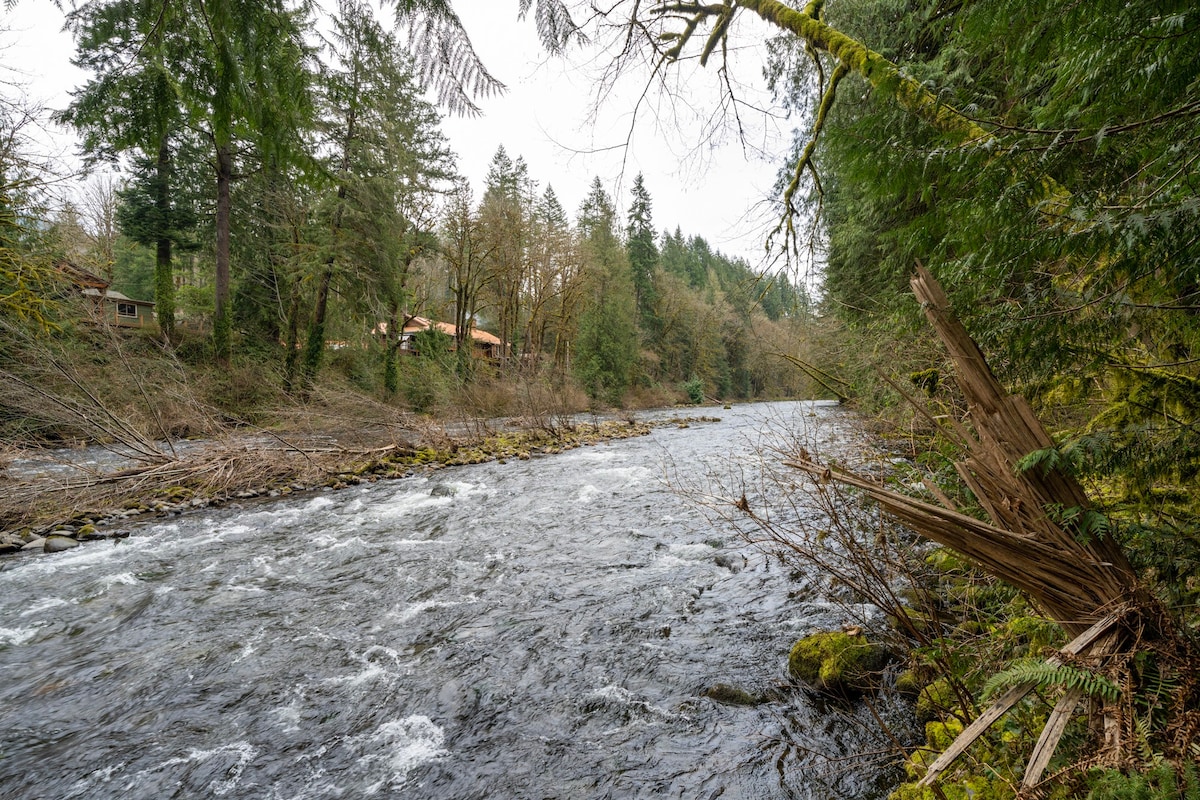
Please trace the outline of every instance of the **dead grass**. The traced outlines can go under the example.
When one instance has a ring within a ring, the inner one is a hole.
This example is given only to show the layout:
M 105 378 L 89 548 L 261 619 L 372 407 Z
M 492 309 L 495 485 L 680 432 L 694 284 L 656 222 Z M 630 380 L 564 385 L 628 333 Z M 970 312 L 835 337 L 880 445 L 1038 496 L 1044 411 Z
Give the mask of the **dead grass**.
M 525 428 L 548 433 L 573 430 L 573 412 L 584 406 L 579 393 L 558 389 L 538 376 L 516 381 L 482 380 L 473 384 L 456 405 L 443 407 L 433 416 L 420 415 L 357 389 L 336 370 L 328 370 L 303 402 L 282 392 L 272 364 L 244 360 L 224 369 L 186 366 L 147 336 L 92 331 L 56 342 L 21 337 L 8 329 L 0 334 L 13 334 L 12 357 L 0 361 L 0 531 L 42 530 L 63 522 L 108 518 L 124 509 L 175 510 L 264 493 L 285 493 L 300 488 L 343 485 L 364 479 L 405 473 L 405 459 L 422 450 L 418 464 L 454 457 L 465 448 L 475 449 L 499 431 Z M 39 471 L 14 462 L 31 457 L 47 465 Z M 111 457 L 97 459 L 97 448 L 111 450 Z

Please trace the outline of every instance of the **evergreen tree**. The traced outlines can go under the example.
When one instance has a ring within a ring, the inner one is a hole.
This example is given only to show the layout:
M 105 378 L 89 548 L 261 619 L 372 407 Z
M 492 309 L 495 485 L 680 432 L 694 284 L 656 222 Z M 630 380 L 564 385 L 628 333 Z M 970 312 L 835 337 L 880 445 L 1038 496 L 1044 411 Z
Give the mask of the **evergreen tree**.
M 653 331 L 657 299 L 654 281 L 654 276 L 659 256 L 652 219 L 651 198 L 644 184 L 643 176 L 639 172 L 634 181 L 626 231 L 626 245 L 640 322 L 645 329 Z
M 620 404 L 629 386 L 637 355 L 636 304 L 627 261 L 616 231 L 616 211 L 610 198 L 596 176 L 581 206 L 577 226 L 581 239 L 584 263 L 590 285 L 587 304 L 580 318 L 573 365 L 575 373 L 593 401 L 601 401 L 616 406 Z
M 325 348 L 328 305 L 336 281 L 344 283 L 343 296 L 360 298 L 358 310 L 362 316 L 386 319 L 389 342 L 385 372 L 390 376 L 403 320 L 405 286 L 410 265 L 429 246 L 433 218 L 432 194 L 449 176 L 449 158 L 434 109 L 421 98 L 407 58 L 395 37 L 382 29 L 367 6 L 355 0 L 341 0 L 330 47 L 334 62 L 323 74 L 320 86 L 322 125 L 331 157 L 326 167 L 334 182 L 321 212 L 327 232 L 301 370 L 301 387 L 308 388 L 320 366 Z
M 50 165 L 36 158 L 31 129 L 38 119 L 37 110 L 0 92 L 0 318 L 6 321 L 19 321 L 44 330 L 56 328 L 52 288 L 55 276 L 43 242 L 47 213 L 44 194 L 53 175 Z
M 154 160 L 144 157 L 134 161 L 132 180 L 119 191 L 120 202 L 117 208 L 117 222 L 123 234 L 141 246 L 154 248 L 155 256 L 153 295 L 156 304 L 155 310 L 161 331 L 168 342 L 175 337 L 175 288 L 173 254 L 178 249 L 195 248 L 194 233 L 198 220 L 192 197 L 185 196 L 184 189 L 188 183 L 178 178 L 177 161 L 165 140 Z
M 231 344 L 231 305 L 230 240 L 233 211 L 231 195 L 240 143 L 252 143 L 264 160 L 286 159 L 298 152 L 298 128 L 305 126 L 310 105 L 307 46 L 304 42 L 307 6 L 294 7 L 285 0 L 185 0 L 93 0 L 76 6 L 67 19 L 79 47 L 77 62 L 95 74 L 64 116 L 85 134 L 85 149 L 94 154 L 121 153 L 136 149 L 156 161 L 160 188 L 169 177 L 170 134 L 184 124 L 200 131 L 209 143 L 215 179 L 214 246 L 214 346 L 218 359 L 229 360 Z
M 93 77 L 73 93 L 72 103 L 59 117 L 82 135 L 82 148 L 91 160 L 110 159 L 132 152 L 136 178 L 122 193 L 124 209 L 122 225 L 136 242 L 156 248 L 154 294 L 160 330 L 169 341 L 175 336 L 175 307 L 172 247 L 178 244 L 182 231 L 193 224 L 177 196 L 180 186 L 176 180 L 175 153 L 183 126 L 182 107 L 173 72 L 172 49 L 180 46 L 175 40 L 175 9 L 127 0 L 81 4 L 67 16 L 67 26 L 74 32 L 77 48 L 72 63 L 93 73 Z

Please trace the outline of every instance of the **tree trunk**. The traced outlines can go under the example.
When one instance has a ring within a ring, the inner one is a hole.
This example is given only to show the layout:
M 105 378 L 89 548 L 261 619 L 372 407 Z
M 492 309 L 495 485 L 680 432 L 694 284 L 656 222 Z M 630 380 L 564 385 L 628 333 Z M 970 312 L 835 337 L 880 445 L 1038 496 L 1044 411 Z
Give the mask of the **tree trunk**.
M 384 385 L 387 392 L 391 395 L 395 395 L 399 389 L 399 380 L 397 360 L 402 333 L 398 302 L 393 298 L 389 305 L 389 311 L 385 336 L 385 364 Z
M 1177 623 L 1139 582 L 1126 556 L 1108 532 L 1054 519 L 1050 509 L 1070 510 L 1072 520 L 1088 520 L 1088 499 L 1075 479 L 1057 469 L 1020 469 L 1018 465 L 1029 453 L 1053 447 L 1053 442 L 1023 398 L 1005 394 L 979 350 L 951 310 L 945 294 L 929 272 L 920 267 L 911 284 L 954 364 L 958 383 L 968 404 L 967 422 L 934 417 L 910 397 L 911 403 L 937 425 L 965 454 L 955 467 L 992 520 L 987 522 L 889 490 L 878 481 L 815 462 L 805 453 L 787 463 L 822 481 L 832 480 L 859 488 L 898 521 L 922 535 L 964 555 L 988 573 L 1022 589 L 1074 639 L 1070 654 L 1089 658 L 1095 671 L 1109 670 L 1117 675 L 1116 684 L 1132 694 L 1140 690 L 1134 671 L 1138 653 L 1155 652 L 1159 663 L 1180 670 L 1172 713 L 1154 734 L 1170 736 L 1177 730 L 1200 731 L 1200 715 L 1193 710 L 1200 687 L 1192 645 L 1178 630 Z M 1103 739 L 1096 752 L 1114 763 L 1124 763 L 1138 737 L 1148 735 L 1131 715 L 1108 703 L 1103 709 Z M 929 784 L 988 726 L 1020 698 L 1011 692 L 979 718 L 931 767 L 923 783 Z M 1061 704 L 1029 764 L 1029 788 L 1041 775 L 1075 706 L 1069 699 Z
M 300 393 L 306 396 L 311 389 L 321 364 L 325 346 L 325 333 L 328 298 L 333 276 L 333 262 L 331 258 L 322 273 L 319 281 L 312 321 L 309 330 L 300 372 Z
M 298 386 L 299 359 L 300 355 L 299 334 L 300 296 L 301 292 L 300 281 L 298 277 L 290 280 L 288 308 L 287 312 L 285 345 L 286 353 L 285 357 L 284 390 L 290 394 Z
M 175 338 L 175 299 L 172 257 L 172 241 L 168 232 L 161 227 L 171 217 L 170 176 L 170 150 L 165 136 L 160 144 L 156 164 L 156 194 L 155 201 L 159 216 L 160 227 L 156 245 L 156 257 L 154 278 L 156 311 L 161 334 L 167 342 L 173 342 Z
M 226 142 L 216 144 L 216 159 L 217 197 L 215 224 L 216 228 L 214 336 L 213 340 L 216 358 L 220 363 L 227 364 L 231 357 L 231 341 L 232 325 L 230 305 L 231 288 L 230 275 L 231 213 L 231 188 L 233 177 L 233 158 L 231 145 Z

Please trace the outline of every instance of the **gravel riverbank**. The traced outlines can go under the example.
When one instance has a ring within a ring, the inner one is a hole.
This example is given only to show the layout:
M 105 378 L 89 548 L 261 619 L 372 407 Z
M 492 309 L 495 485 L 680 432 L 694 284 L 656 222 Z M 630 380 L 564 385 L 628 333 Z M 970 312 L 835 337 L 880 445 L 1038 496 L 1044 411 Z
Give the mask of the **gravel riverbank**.
M 87 541 L 125 537 L 139 518 L 174 516 L 210 506 L 279 497 L 299 492 L 338 489 L 368 481 L 405 478 L 419 472 L 465 464 L 534 458 L 607 440 L 644 435 L 655 425 L 682 425 L 714 418 L 691 416 L 642 421 L 627 419 L 533 427 L 512 423 L 454 430 L 429 429 L 410 437 L 389 436 L 387 441 L 320 435 L 292 439 L 261 433 L 179 443 L 148 453 L 93 446 L 71 450 L 27 451 L 13 454 L 0 474 L 0 554 L 62 551 Z

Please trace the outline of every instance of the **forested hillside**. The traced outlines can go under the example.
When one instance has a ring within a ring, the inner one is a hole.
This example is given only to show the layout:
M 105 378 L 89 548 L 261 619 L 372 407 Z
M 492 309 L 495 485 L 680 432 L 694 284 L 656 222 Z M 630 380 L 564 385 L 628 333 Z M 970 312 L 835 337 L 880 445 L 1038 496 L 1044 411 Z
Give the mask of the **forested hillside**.
M 391 3 L 406 41 L 355 0 L 340 2 L 323 41 L 312 36 L 313 9 L 283 0 L 162 3 L 98 0 L 70 11 L 78 63 L 92 76 L 57 118 L 73 127 L 93 163 L 121 162 L 129 179 L 57 203 L 63 180 L 29 143 L 39 113 L 6 87 L 0 114 L 0 302 L 5 370 L 21 371 L 54 332 L 80 332 L 74 358 L 100 360 L 76 290 L 62 280 L 64 263 L 111 281 L 114 289 L 158 304 L 155 337 L 172 359 L 304 402 L 333 374 L 390 408 L 518 413 L 516 400 L 556 409 L 821 393 L 849 400 L 905 450 L 878 479 L 786 453 L 829 504 L 829 528 L 767 518 L 745 496 L 727 503 L 778 541 L 827 567 L 858 605 L 863 587 L 903 646 L 907 670 L 884 687 L 914 694 L 926 742 L 895 744 L 908 778 L 894 798 L 1193 798 L 1200 794 L 1200 494 L 1200 10 L 1184 0 L 854 0 L 582 3 L 519 0 L 551 55 L 588 42 L 612 45 L 605 80 L 644 68 L 673 104 L 697 102 L 686 91 L 704 66 L 721 76 L 721 114 L 741 136 L 751 108 L 732 69 L 749 52 L 796 129 L 790 152 L 780 152 L 780 221 L 771 242 L 789 256 L 818 252 L 819 292 L 805 293 L 813 278 L 760 273 L 715 251 L 702 236 L 655 222 L 653 192 L 641 176 L 598 175 L 577 210 L 564 208 L 547 177 L 534 175 L 511 142 L 495 150 L 483 191 L 475 197 L 438 129 L 440 109 L 472 112 L 475 98 L 499 91 L 446 0 Z M 26 432 L 43 395 L 9 392 L 3 423 Z M 854 516 L 864 492 L 879 499 L 909 530 Z M 802 483 L 788 471 L 775 492 L 784 502 Z M 962 547 L 936 549 L 907 530 Z M 830 478 L 853 488 L 835 495 Z
M 363 391 L 414 410 L 447 409 L 473 384 L 539 383 L 557 389 L 564 404 L 620 405 L 797 395 L 811 390 L 789 365 L 811 311 L 803 288 L 715 252 L 702 236 L 657 231 L 650 188 L 637 176 L 624 212 L 604 187 L 622 184 L 622 175 L 597 176 L 579 210 L 564 209 L 549 182 L 530 173 L 521 156 L 496 149 L 482 196 L 475 198 L 439 128 L 442 110 L 432 104 L 422 81 L 438 80 L 386 18 L 353 0 L 322 8 L 292 3 L 144 4 L 113 0 L 70 6 L 65 21 L 78 47 L 73 60 L 90 77 L 53 117 L 77 133 L 92 176 L 65 175 L 56 163 L 42 158 L 38 134 L 51 112 L 32 106 L 18 81 L 5 85 L 0 111 L 0 231 L 3 241 L 0 287 L 6 355 L 22 354 L 25 337 L 80 330 L 89 309 L 62 271 L 64 263 L 107 282 L 111 291 L 155 304 L 156 332 L 170 353 L 197 367 L 252 368 L 288 394 L 303 401 L 331 365 Z M 484 332 L 502 341 L 485 356 L 470 344 Z M 419 348 L 410 331 L 422 319 L 434 324 Z M 441 99 L 452 110 L 473 110 L 466 95 Z M 510 411 L 498 392 L 495 413 Z
M 1127 667 L 1095 652 L 1078 664 L 1119 682 L 1108 701 L 1091 685 L 1086 727 L 1070 728 L 1080 679 L 1022 660 L 984 685 L 997 660 L 1036 655 L 1020 628 L 1021 607 L 952 594 L 942 600 L 968 620 L 939 638 L 916 632 L 918 657 L 938 661 L 941 682 L 922 690 L 931 750 L 948 752 L 946 761 L 915 753 L 901 797 L 1192 797 L 1197 790 L 1195 629 L 1200 535 L 1196 487 L 1200 462 L 1200 188 L 1197 157 L 1200 131 L 1200 15 L 1191 3 L 829 0 L 790 10 L 769 1 L 742 4 L 789 33 L 772 40 L 770 75 L 780 99 L 806 117 L 779 188 L 791 212 L 812 223 L 827 252 L 822 313 L 838 325 L 830 364 L 865 410 L 945 435 L 920 458 L 925 475 L 954 488 L 938 502 L 1021 534 L 1020 546 L 986 532 L 978 539 L 1026 561 L 1026 574 L 1010 578 L 1073 636 L 1086 616 L 1067 618 L 1026 582 L 1047 558 L 1068 567 L 1077 556 L 1038 554 L 1043 538 L 1005 514 L 1026 514 L 1042 503 L 1017 494 L 987 496 L 982 475 L 987 449 L 1009 444 L 987 430 L 1007 412 L 958 389 L 947 353 L 925 320 L 951 313 L 960 318 L 1005 389 L 1028 400 L 1055 442 L 1024 453 L 1009 469 L 1019 481 L 1080 480 L 1089 496 L 1064 494 L 1035 512 L 1080 545 L 1108 547 L 1125 583 L 1097 613 L 1131 603 L 1137 610 L 1119 649 Z M 973 697 L 993 700 L 1024 679 L 1041 690 L 1064 689 L 1040 703 L 1017 704 L 1008 722 L 967 731 L 976 766 L 965 758 L 949 771 L 952 739 L 972 720 L 987 721 Z M 921 264 L 946 288 L 952 310 L 918 304 L 908 283 Z M 1006 556 L 975 552 L 972 562 L 996 576 Z M 995 633 L 978 656 L 978 621 Z M 1083 598 L 1094 587 L 1078 583 L 1074 595 Z

